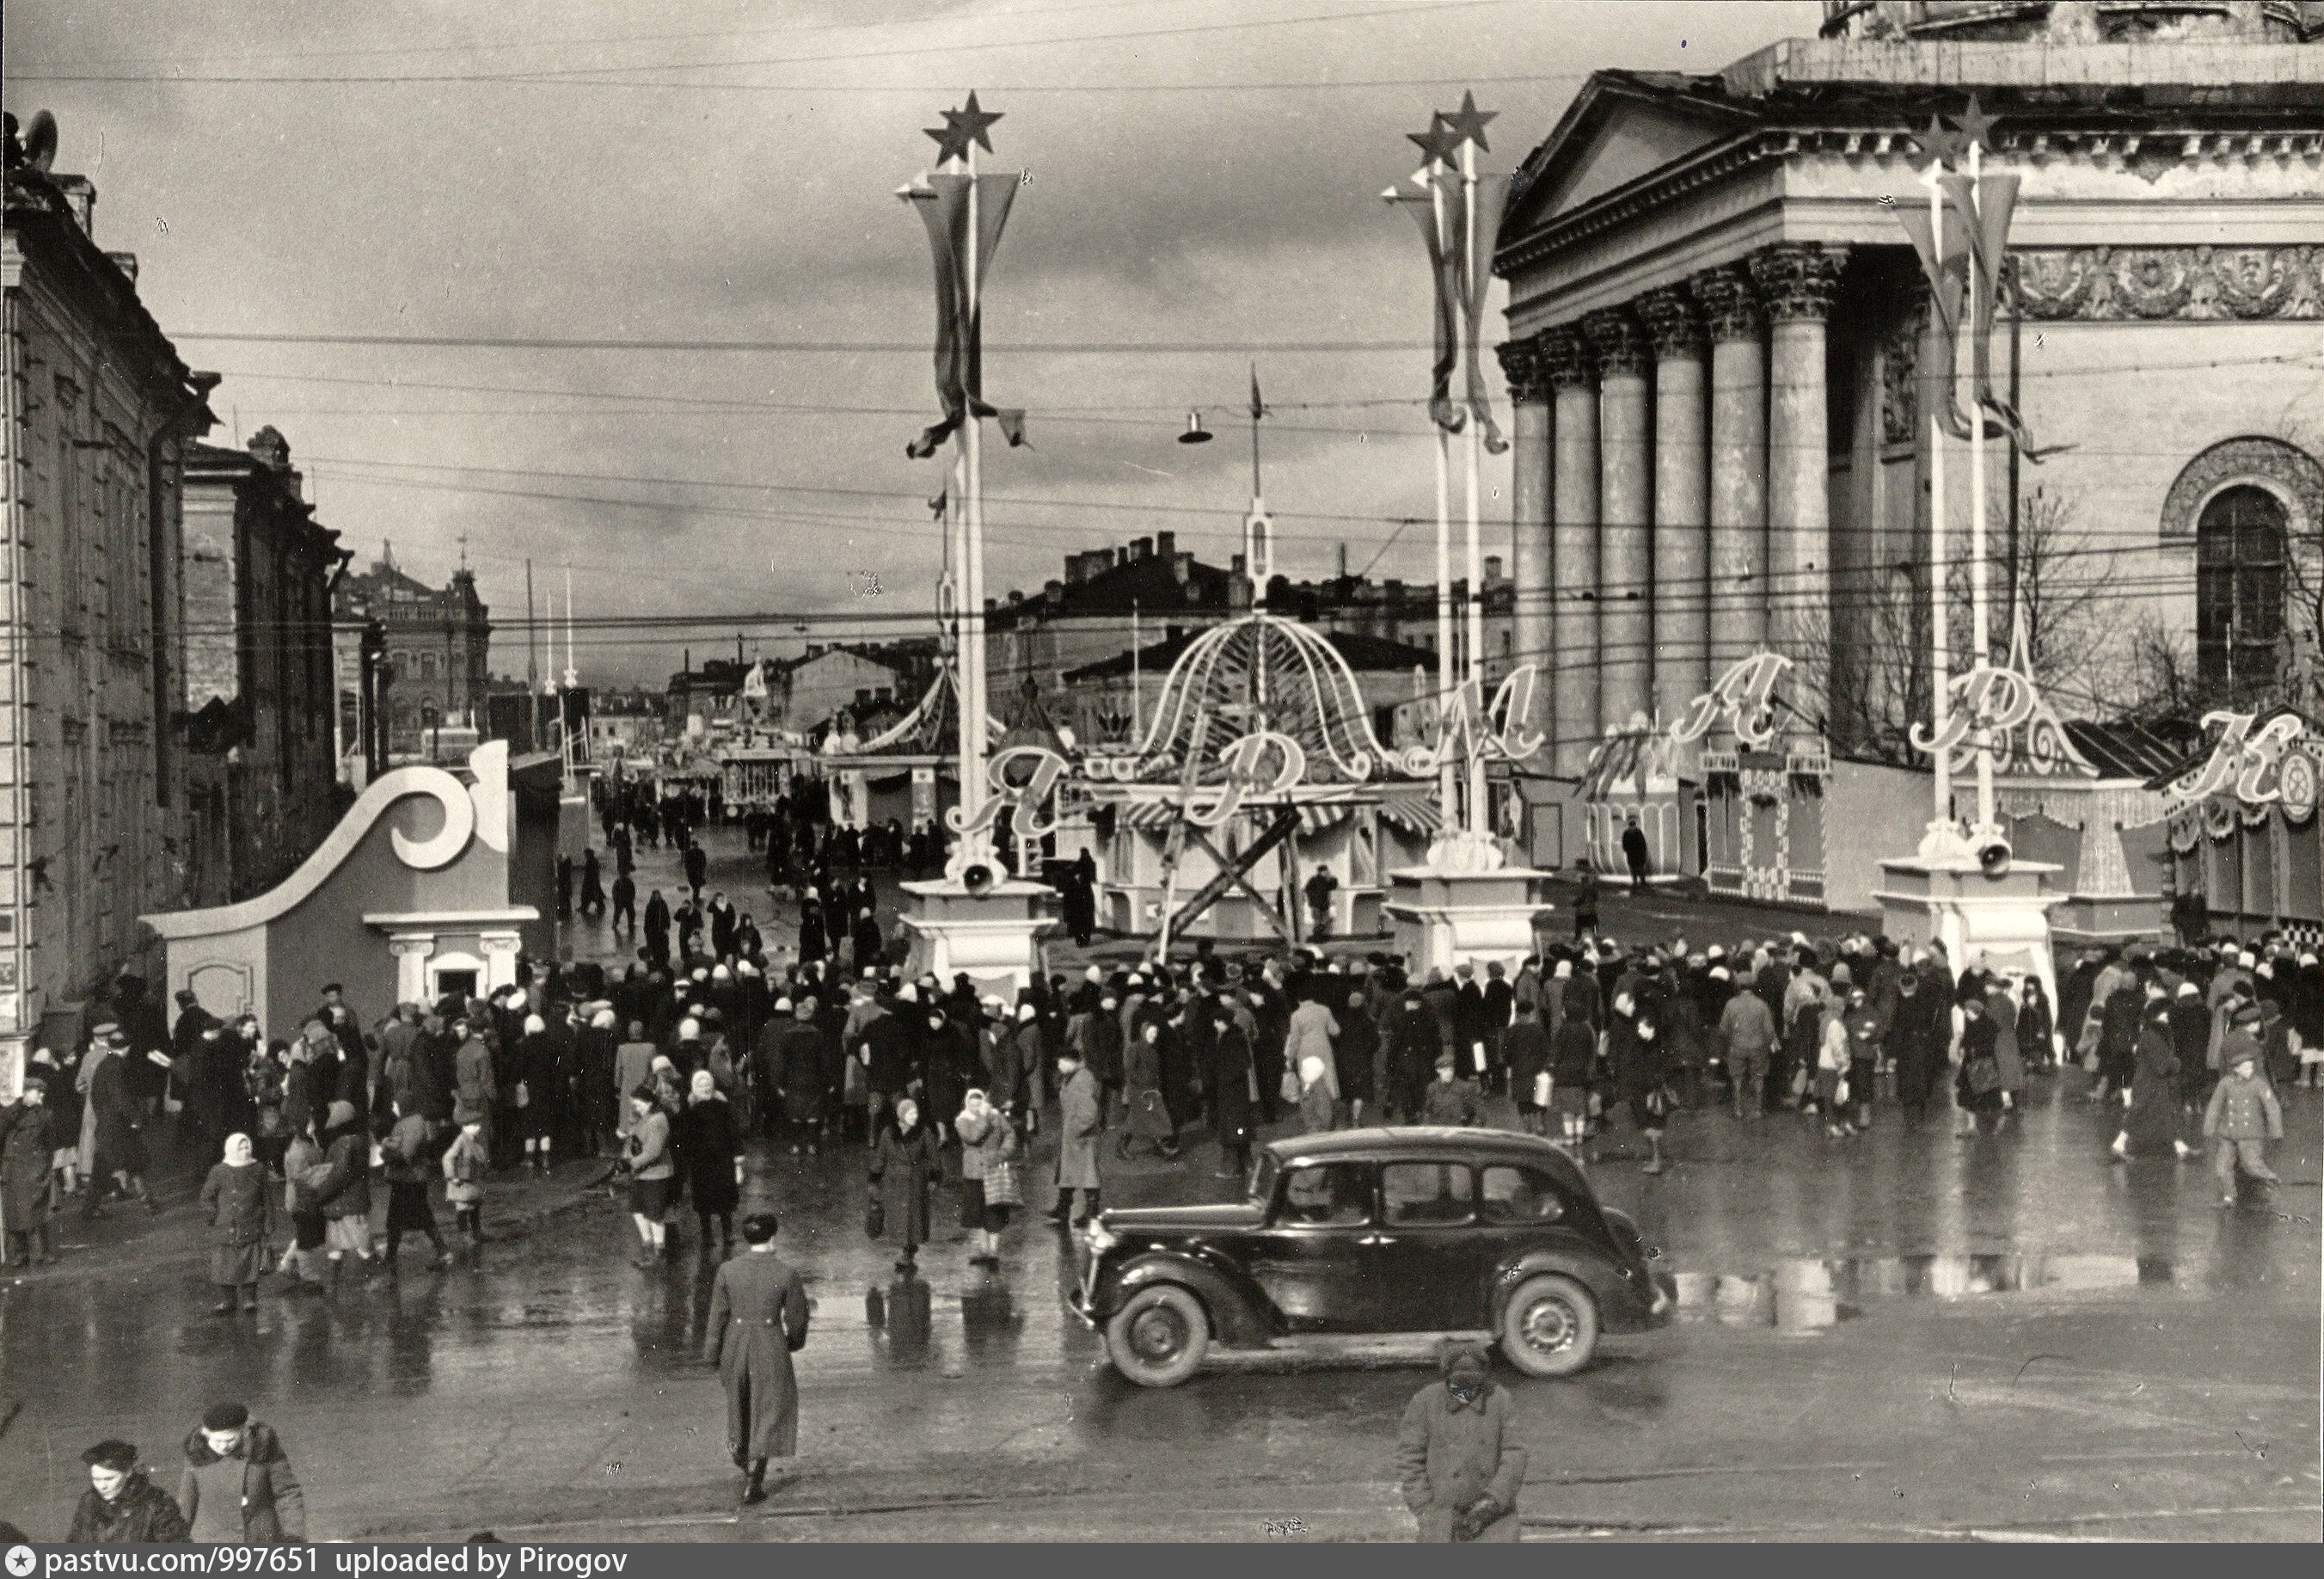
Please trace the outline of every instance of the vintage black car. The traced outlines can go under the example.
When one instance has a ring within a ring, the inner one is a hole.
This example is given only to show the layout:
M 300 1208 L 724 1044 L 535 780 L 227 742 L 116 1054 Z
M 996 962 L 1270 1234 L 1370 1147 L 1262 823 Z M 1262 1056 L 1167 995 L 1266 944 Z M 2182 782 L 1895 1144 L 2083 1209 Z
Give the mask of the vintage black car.
M 1600 1334 L 1638 1331 L 1668 1321 L 1674 1285 L 1653 1270 L 1637 1225 L 1623 1214 L 1600 1206 L 1580 1168 L 1558 1148 L 1530 1135 L 1486 1130 L 1414 1127 L 1353 1130 L 1272 1141 L 1256 1156 L 1245 1201 L 1224 1205 L 1103 1211 L 1086 1231 L 1074 1309 L 1086 1324 L 1103 1332 L 1111 1362 L 1128 1380 L 1154 1388 L 1175 1385 L 1195 1372 L 1213 1341 L 1229 1348 L 1266 1348 L 1306 1334 L 1488 1333 L 1516 1368 L 1536 1376 L 1569 1375 L 1589 1363 Z

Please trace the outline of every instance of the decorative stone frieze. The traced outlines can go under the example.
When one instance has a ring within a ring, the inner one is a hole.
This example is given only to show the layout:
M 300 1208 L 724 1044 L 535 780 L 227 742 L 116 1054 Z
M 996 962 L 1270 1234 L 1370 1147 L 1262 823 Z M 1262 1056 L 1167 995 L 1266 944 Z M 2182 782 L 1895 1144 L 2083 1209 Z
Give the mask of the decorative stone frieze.
M 2119 320 L 2317 319 L 2324 315 L 2324 246 L 2287 245 L 2268 246 L 2093 247 L 2016 249 L 2013 254 L 2024 316 L 2038 319 Z

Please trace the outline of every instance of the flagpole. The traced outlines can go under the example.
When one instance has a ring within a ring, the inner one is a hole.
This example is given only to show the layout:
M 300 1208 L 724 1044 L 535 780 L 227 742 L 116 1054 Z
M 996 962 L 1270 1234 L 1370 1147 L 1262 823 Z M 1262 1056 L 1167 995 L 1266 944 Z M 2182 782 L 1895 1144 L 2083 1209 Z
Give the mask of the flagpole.
M 1931 443 L 1931 560 L 1933 648 L 1932 725 L 1941 745 L 1934 759 L 1932 832 L 1938 825 L 1952 826 L 1951 751 L 1944 743 L 1950 715 L 1950 652 L 1949 649 L 1950 604 L 1946 554 L 1947 504 L 1941 403 L 1952 400 L 1958 371 L 1958 339 L 1942 333 L 1935 283 L 1932 284 L 1931 318 L 1952 359 L 1937 383 L 1929 415 Z M 1942 191 L 1938 179 L 1942 166 L 1932 161 L 1926 176 L 1930 195 L 1930 224 L 1941 269 L 1943 252 Z
M 1483 707 L 1484 650 L 1480 509 L 1482 414 L 1472 411 L 1464 428 L 1467 544 L 1468 645 L 1462 707 Z M 1471 300 L 1480 302 L 1485 285 L 1480 280 L 1477 252 L 1475 141 L 1464 140 L 1461 148 L 1463 201 L 1463 287 Z M 1468 830 L 1475 832 L 1485 830 L 1485 759 L 1475 736 L 1480 717 L 1463 734 L 1468 751 Z M 1464 358 L 1473 362 L 1477 348 L 1469 331 L 1470 314 L 1464 307 L 1462 325 Z M 1464 377 L 1475 370 L 1464 367 Z
M 974 407 L 975 391 L 957 434 L 964 486 L 964 568 L 966 578 L 958 688 L 961 717 L 961 812 L 970 829 L 977 829 L 977 815 L 985 799 L 986 639 L 982 531 L 981 465 L 981 419 Z M 981 315 L 979 309 L 980 198 L 973 143 L 967 145 L 963 158 L 967 175 L 964 270 L 967 327 L 981 364 Z M 989 845 L 989 837 L 979 829 L 966 837 Z
M 1970 484 L 1972 498 L 1970 559 L 1971 569 L 1973 672 L 1981 673 L 1989 667 L 1989 620 L 1987 596 L 1985 420 L 1981 387 L 1973 391 L 1970 418 Z M 1982 838 L 1996 828 L 1991 728 L 1981 724 L 1977 737 L 1978 834 Z M 1975 334 L 1978 323 L 1978 252 L 1974 246 L 1968 271 L 1967 319 Z M 1980 143 L 1972 138 L 1968 148 L 1968 173 L 1970 191 L 1976 192 L 1980 173 Z M 1976 224 L 1976 216 L 1964 216 L 1965 224 Z

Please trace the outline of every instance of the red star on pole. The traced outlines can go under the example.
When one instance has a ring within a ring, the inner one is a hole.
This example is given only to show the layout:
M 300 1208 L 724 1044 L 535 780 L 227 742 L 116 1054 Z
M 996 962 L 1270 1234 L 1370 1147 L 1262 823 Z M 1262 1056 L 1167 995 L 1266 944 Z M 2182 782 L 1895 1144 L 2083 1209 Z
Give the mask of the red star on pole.
M 1451 164 L 1456 162 L 1462 139 L 1448 124 L 1443 111 L 1434 116 L 1429 130 L 1419 134 L 1406 134 L 1407 138 L 1421 148 L 1427 162 Z
M 1480 152 L 1490 152 L 1484 134 L 1486 123 L 1497 117 L 1499 112 L 1480 111 L 1475 104 L 1472 92 L 1465 91 L 1460 110 L 1439 115 L 1446 128 L 1457 134 L 1460 141 L 1474 143 Z
M 992 152 L 987 129 L 1003 116 L 1001 113 L 982 111 L 975 92 L 972 89 L 964 109 L 941 111 L 945 125 L 943 129 L 929 128 L 923 131 L 938 143 L 940 163 L 955 159 L 966 160 L 972 143 Z

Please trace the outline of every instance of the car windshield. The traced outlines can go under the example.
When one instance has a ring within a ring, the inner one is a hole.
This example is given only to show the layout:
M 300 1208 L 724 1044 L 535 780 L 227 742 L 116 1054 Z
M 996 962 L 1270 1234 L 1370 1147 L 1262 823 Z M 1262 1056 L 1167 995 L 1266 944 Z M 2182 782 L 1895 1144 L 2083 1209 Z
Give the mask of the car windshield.
M 1250 1202 L 1264 1205 L 1271 1201 L 1278 1169 L 1277 1160 L 1272 1152 L 1261 1150 L 1252 1163 L 1247 1196 Z

